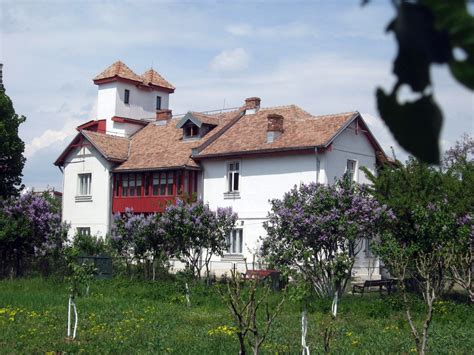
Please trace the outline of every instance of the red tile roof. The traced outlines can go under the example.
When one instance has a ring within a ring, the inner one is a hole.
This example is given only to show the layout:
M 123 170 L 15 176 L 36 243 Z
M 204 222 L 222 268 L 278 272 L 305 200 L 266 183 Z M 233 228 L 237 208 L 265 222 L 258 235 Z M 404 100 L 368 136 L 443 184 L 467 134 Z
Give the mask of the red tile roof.
M 216 141 L 199 151 L 197 158 L 209 156 L 229 155 L 233 154 L 274 150 L 291 150 L 321 146 L 327 142 L 347 123 L 359 113 L 351 112 L 325 116 L 314 116 L 294 105 L 289 106 L 270 108 L 263 108 L 254 114 L 245 115 L 241 118 L 220 137 Z M 283 133 L 271 143 L 267 143 L 268 114 L 278 114 L 283 116 Z
M 116 161 L 123 161 L 127 160 L 128 156 L 129 148 L 129 139 L 127 138 L 121 137 L 83 130 L 81 132 L 92 144 L 107 160 Z
M 175 87 L 154 70 L 150 69 L 143 74 L 141 76 L 145 85 L 151 85 L 163 88 L 169 89 L 174 91 Z
M 254 114 L 244 114 L 244 108 L 223 113 L 215 114 L 192 113 L 197 118 L 207 124 L 211 123 L 217 126 L 200 139 L 183 139 L 183 130 L 176 127 L 181 118 L 174 118 L 165 122 L 151 122 L 128 139 L 99 133 L 84 131 L 80 132 L 109 160 L 120 162 L 114 171 L 132 171 L 183 168 L 200 169 L 199 160 L 207 158 L 217 158 L 225 156 L 274 152 L 295 151 L 320 147 L 327 147 L 337 135 L 354 120 L 359 119 L 362 129 L 368 132 L 368 137 L 377 152 L 385 156 L 382 150 L 365 125 L 358 112 L 351 112 L 321 116 L 314 116 L 294 105 L 280 107 L 262 108 Z M 268 115 L 275 114 L 283 116 L 283 133 L 272 142 L 267 142 Z
M 128 160 L 115 169 L 116 171 L 137 170 L 167 169 L 180 167 L 185 168 L 199 168 L 199 165 L 191 157 L 192 149 L 199 146 L 219 133 L 238 113 L 238 111 L 232 111 L 230 112 L 213 115 L 218 125 L 202 138 L 193 140 L 183 140 L 183 130 L 176 127 L 180 119 L 176 118 L 170 120 L 163 124 L 150 123 L 145 127 L 134 135 L 130 140 L 130 154 Z
M 139 83 L 144 86 L 151 86 L 158 87 L 164 89 L 169 92 L 174 92 L 175 87 L 154 70 L 150 69 L 140 76 L 133 72 L 127 65 L 120 61 L 117 61 L 111 65 L 101 73 L 93 79 L 94 83 L 99 84 L 103 82 L 112 81 L 118 78 L 129 80 Z
M 117 61 L 111 65 L 101 73 L 92 80 L 95 82 L 107 79 L 120 78 L 126 79 L 138 82 L 142 82 L 143 78 L 135 73 L 126 65 L 122 61 Z

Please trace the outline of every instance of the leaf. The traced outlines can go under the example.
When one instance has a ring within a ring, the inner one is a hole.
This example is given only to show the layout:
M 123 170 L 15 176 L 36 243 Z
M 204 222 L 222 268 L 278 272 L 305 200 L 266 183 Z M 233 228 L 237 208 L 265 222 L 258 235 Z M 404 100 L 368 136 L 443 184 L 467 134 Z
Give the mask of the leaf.
M 442 114 L 440 109 L 434 101 L 431 95 L 423 96 L 416 101 L 399 104 L 396 97 L 396 93 L 387 96 L 382 89 L 378 88 L 376 93 L 378 109 L 381 116 L 387 125 L 397 141 L 402 147 L 419 159 L 428 164 L 439 164 L 440 157 L 439 146 L 439 139 L 442 122 Z
M 434 16 L 431 10 L 425 6 L 413 3 L 409 3 L 403 2 L 398 9 L 398 15 L 389 25 L 386 31 L 394 31 L 399 47 L 399 51 L 394 63 L 393 73 L 398 77 L 399 84 L 408 84 L 415 92 L 421 92 L 431 83 L 429 69 L 431 63 L 446 63 L 452 58 L 452 52 L 448 32 L 444 30 L 440 31 L 435 28 Z
M 445 29 L 449 34 L 452 48 L 458 48 L 463 50 L 466 56 L 465 60 L 455 60 L 453 57 L 450 63 L 450 69 L 455 79 L 470 89 L 474 91 L 474 17 L 469 14 L 465 1 L 459 0 L 444 1 L 430 0 L 424 0 L 423 3 L 429 7 L 435 16 L 435 21 L 437 28 Z

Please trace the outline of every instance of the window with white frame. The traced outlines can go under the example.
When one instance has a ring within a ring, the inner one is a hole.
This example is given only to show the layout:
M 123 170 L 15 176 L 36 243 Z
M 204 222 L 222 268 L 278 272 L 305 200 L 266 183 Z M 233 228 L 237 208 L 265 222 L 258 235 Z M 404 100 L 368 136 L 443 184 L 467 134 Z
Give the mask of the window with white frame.
M 228 254 L 242 254 L 243 252 L 243 230 L 241 229 L 234 229 L 230 234 L 227 239 L 228 243 Z
M 229 192 L 238 192 L 240 187 L 239 185 L 240 183 L 240 163 L 238 162 L 232 162 L 227 164 L 227 169 L 228 191 Z
M 77 227 L 77 235 L 82 236 L 90 236 L 91 234 L 90 227 Z
M 87 173 L 83 174 L 78 174 L 78 196 L 90 196 L 91 194 L 91 173 Z
M 354 160 L 349 160 L 351 159 L 347 160 L 346 169 L 346 176 L 348 176 L 351 181 L 357 181 L 356 168 L 357 162 Z

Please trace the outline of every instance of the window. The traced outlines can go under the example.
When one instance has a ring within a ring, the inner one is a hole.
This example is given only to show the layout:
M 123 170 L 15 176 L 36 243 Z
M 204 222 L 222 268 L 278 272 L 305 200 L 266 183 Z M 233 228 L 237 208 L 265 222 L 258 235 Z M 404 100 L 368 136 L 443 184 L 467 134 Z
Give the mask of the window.
M 124 92 L 124 102 L 125 104 L 129 104 L 130 95 L 130 91 L 127 89 L 125 89 Z
M 356 161 L 354 160 L 347 160 L 346 171 L 346 176 L 352 181 L 356 180 Z
M 230 234 L 228 238 L 228 253 L 231 254 L 242 254 L 243 246 L 243 230 L 241 229 L 234 229 Z
M 78 227 L 76 231 L 77 231 L 77 235 L 82 236 L 91 236 L 90 227 Z
M 161 98 L 162 97 L 158 96 L 156 98 L 156 110 L 161 110 Z
M 238 162 L 233 162 L 228 164 L 228 172 L 227 176 L 228 180 L 228 192 L 238 192 L 239 190 L 239 175 L 240 163 Z
M 199 136 L 199 129 L 197 126 L 193 125 L 189 125 L 184 128 L 184 134 L 185 138 L 194 138 Z
M 142 184 L 143 186 L 142 178 L 143 178 L 142 174 L 137 174 L 131 173 L 133 174 L 123 174 L 121 175 L 122 197 L 126 197 L 128 196 L 132 197 L 137 196 L 141 196 L 142 194 Z
M 91 175 L 92 174 L 89 173 L 85 174 L 78 174 L 78 195 L 81 196 L 90 196 L 91 194 Z
M 365 255 L 371 257 L 372 255 L 371 247 L 370 244 L 370 240 L 369 238 L 365 238 L 364 241 L 364 247 L 365 247 L 364 249 Z

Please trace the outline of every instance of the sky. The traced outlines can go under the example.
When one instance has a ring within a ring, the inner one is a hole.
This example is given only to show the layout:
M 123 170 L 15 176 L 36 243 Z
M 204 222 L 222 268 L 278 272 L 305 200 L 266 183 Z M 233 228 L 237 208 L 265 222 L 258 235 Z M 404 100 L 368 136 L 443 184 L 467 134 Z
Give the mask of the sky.
M 62 191 L 62 173 L 53 163 L 76 133 L 75 127 L 96 117 L 97 88 L 91 79 L 117 60 L 122 60 L 135 72 L 140 74 L 153 67 L 177 88 L 170 98 L 170 107 L 176 115 L 190 110 L 201 111 L 241 106 L 246 97 L 259 96 L 263 107 L 295 104 L 315 115 L 359 111 L 386 152 L 390 154 L 393 146 L 397 159 L 405 160 L 408 154 L 398 146 L 378 115 L 374 92 L 379 85 L 389 91 L 395 80 L 391 72 L 397 49 L 393 35 L 385 33 L 385 28 L 395 13 L 389 1 L 374 1 L 362 8 L 360 0 L 318 1 L 156 1 L 149 0 L 119 1 L 44 1 L 0 0 L 0 63 L 4 64 L 3 76 L 6 92 L 13 101 L 16 112 L 27 117 L 19 132 L 26 145 L 23 183 L 38 190 L 50 187 Z M 441 139 L 442 150 L 447 149 L 464 133 L 474 134 L 474 95 L 453 80 L 445 66 L 436 66 L 431 71 L 436 99 L 442 107 L 445 119 Z M 403 89 L 401 99 L 406 100 L 412 97 L 409 89 Z

